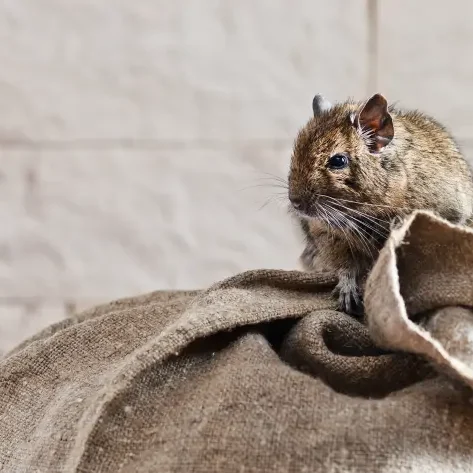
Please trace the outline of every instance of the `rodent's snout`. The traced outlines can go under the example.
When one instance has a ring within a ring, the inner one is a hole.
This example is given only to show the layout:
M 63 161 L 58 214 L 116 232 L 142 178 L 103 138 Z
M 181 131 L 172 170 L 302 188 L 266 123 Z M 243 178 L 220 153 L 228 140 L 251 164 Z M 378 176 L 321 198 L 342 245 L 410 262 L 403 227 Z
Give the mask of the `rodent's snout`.
M 303 206 L 304 203 L 301 197 L 299 196 L 293 195 L 289 195 L 289 199 L 293 207 L 297 210 L 301 210 Z
M 294 210 L 301 215 L 310 216 L 313 212 L 314 203 L 313 194 L 308 186 L 304 180 L 295 177 L 293 172 L 291 172 L 289 178 L 288 194 L 288 198 Z
M 310 200 L 303 196 L 298 194 L 290 193 L 289 196 L 289 200 L 294 209 L 299 212 L 303 214 L 309 214 L 311 209 Z

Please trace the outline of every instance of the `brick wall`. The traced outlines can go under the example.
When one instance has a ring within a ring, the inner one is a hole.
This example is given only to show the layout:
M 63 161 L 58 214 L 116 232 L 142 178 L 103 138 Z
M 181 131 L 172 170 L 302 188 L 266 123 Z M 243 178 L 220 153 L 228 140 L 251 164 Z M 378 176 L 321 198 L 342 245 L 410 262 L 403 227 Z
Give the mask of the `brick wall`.
M 285 212 L 277 188 L 249 186 L 267 183 L 268 172 L 285 178 L 293 137 L 308 117 L 312 95 L 320 91 L 333 101 L 351 96 L 359 98 L 378 91 L 406 106 L 419 107 L 443 120 L 456 134 L 468 154 L 473 142 L 473 64 L 471 60 L 473 4 L 470 0 L 351 0 L 261 0 L 154 1 L 102 0 L 4 0 L 0 6 L 0 213 L 3 223 L 0 233 L 0 352 L 40 328 L 80 308 L 115 298 L 161 288 L 198 288 L 242 270 L 260 267 L 294 268 L 300 248 L 298 237 Z

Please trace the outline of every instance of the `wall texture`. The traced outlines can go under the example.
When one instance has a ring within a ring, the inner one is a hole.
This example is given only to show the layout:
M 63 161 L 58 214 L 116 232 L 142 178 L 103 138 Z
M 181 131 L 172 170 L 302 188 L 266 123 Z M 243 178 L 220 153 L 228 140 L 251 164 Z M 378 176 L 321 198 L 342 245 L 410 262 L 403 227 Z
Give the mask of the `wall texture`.
M 473 45 L 473 3 L 469 0 L 451 0 L 447 6 L 441 0 L 297 0 L 238 0 L 174 1 L 82 0 L 4 0 L 0 6 L 0 210 L 3 224 L 0 230 L 0 352 L 29 334 L 79 308 L 107 300 L 161 288 L 199 288 L 239 271 L 259 267 L 295 268 L 301 242 L 284 210 L 279 187 L 269 187 L 268 173 L 285 178 L 292 141 L 299 127 L 309 118 L 312 95 L 320 91 L 330 99 L 361 98 L 378 91 L 406 106 L 418 107 L 439 117 L 454 131 L 467 153 L 473 148 L 473 63 L 470 59 Z

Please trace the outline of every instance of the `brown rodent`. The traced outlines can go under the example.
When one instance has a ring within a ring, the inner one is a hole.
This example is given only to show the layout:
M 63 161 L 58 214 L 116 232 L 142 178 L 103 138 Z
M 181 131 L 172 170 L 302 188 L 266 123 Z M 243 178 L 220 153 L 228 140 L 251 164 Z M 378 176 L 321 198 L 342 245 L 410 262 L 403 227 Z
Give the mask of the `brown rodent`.
M 403 111 L 388 105 L 386 99 L 378 93 L 362 104 L 350 101 L 334 105 L 329 104 L 320 94 L 313 99 L 313 117 L 299 133 L 295 141 L 288 182 L 288 196 L 306 237 L 306 246 L 301 256 L 303 267 L 310 271 L 328 271 L 336 274 L 339 281 L 335 291 L 341 311 L 357 314 L 362 310 L 362 293 L 366 277 L 387 237 L 393 221 L 402 218 L 415 209 L 429 210 L 456 224 L 465 224 L 473 215 L 473 188 L 471 171 L 454 140 L 444 127 L 433 119 L 417 111 Z

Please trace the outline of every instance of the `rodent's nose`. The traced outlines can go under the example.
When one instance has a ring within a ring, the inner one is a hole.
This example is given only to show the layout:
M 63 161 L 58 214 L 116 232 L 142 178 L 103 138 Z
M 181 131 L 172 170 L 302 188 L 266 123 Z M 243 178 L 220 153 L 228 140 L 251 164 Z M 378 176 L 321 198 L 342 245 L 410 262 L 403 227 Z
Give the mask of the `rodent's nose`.
M 289 199 L 293 207 L 297 210 L 302 210 L 303 206 L 303 200 L 298 196 L 290 196 Z

